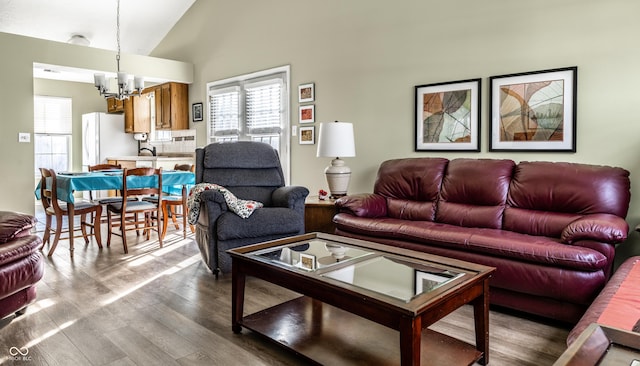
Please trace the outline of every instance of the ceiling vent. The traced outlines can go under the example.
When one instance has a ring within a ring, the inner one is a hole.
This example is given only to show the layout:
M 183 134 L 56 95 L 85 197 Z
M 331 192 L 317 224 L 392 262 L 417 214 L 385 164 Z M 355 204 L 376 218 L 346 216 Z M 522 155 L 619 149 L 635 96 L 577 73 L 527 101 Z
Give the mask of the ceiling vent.
M 71 36 L 71 37 L 67 42 L 67 43 L 75 45 L 85 46 L 89 46 L 90 45 L 90 41 L 85 36 L 77 34 L 76 34 Z

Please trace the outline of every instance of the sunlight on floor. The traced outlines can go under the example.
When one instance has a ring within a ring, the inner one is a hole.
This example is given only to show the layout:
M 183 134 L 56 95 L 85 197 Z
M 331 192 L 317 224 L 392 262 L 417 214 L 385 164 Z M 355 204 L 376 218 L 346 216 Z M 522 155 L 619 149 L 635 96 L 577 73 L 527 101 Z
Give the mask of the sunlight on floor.
M 159 278 L 163 276 L 169 275 L 175 273 L 180 270 L 185 268 L 194 263 L 199 262 L 201 257 L 198 253 L 189 258 L 164 271 L 138 283 L 138 284 L 133 285 L 125 291 L 117 295 L 112 298 L 108 299 L 101 303 L 103 307 L 104 306 L 112 303 L 128 295 Z

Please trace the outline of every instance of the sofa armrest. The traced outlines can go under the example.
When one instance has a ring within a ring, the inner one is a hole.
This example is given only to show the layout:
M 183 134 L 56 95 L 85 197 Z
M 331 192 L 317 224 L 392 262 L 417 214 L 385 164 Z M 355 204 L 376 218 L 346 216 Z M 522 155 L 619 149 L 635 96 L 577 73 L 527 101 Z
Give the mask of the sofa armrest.
M 309 192 L 307 188 L 300 186 L 286 186 L 275 189 L 272 195 L 272 200 L 273 206 L 278 207 L 284 207 L 293 209 L 299 211 L 303 212 L 306 197 L 308 196 Z
M 40 237 L 36 235 L 28 235 L 24 236 L 18 237 L 0 246 L 0 266 L 4 266 L 19 259 L 27 257 L 38 250 L 42 243 L 42 241 Z
M 0 244 L 8 242 L 19 237 L 29 235 L 33 227 L 35 227 L 37 221 L 35 217 L 33 216 L 21 213 L 8 211 L 0 211 Z
M 366 217 L 370 218 L 387 216 L 387 202 L 385 197 L 377 194 L 366 193 L 364 194 L 359 194 L 351 195 L 339 198 L 336 202 L 336 206 L 339 212 L 347 212 L 359 217 Z
M 613 244 L 623 242 L 627 237 L 629 228 L 628 224 L 623 218 L 609 214 L 591 214 L 578 219 L 570 223 L 563 231 L 561 235 L 561 241 L 571 244 L 580 240 L 591 240 Z

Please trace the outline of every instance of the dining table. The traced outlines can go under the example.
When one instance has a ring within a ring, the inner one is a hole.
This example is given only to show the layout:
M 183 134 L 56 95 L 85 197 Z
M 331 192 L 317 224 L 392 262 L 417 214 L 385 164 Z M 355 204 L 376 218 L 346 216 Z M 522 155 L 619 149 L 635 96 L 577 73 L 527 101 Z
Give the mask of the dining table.
M 57 198 L 67 203 L 68 225 L 72 225 L 74 218 L 74 206 L 76 199 L 75 193 L 82 191 L 90 191 L 119 190 L 123 189 L 123 170 L 117 169 L 88 172 L 60 172 L 56 173 L 57 181 Z M 169 170 L 162 170 L 161 174 L 162 178 L 163 193 L 174 194 L 182 191 L 183 187 L 189 187 L 195 185 L 195 174 L 189 171 Z M 157 176 L 127 176 L 127 188 L 141 188 L 157 184 Z M 38 183 L 35 192 L 36 197 L 40 200 L 40 183 Z M 70 236 L 70 243 L 72 249 L 73 247 L 73 238 Z

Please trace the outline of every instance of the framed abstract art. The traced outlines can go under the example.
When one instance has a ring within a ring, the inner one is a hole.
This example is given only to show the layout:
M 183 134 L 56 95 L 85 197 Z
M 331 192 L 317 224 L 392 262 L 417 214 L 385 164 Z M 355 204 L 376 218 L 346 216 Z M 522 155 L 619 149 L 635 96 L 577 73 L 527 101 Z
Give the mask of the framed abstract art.
M 577 67 L 563 68 L 490 77 L 490 132 L 489 151 L 531 151 L 576 152 L 576 111 Z
M 442 83 L 430 84 L 415 86 L 415 151 L 480 151 L 480 93 L 481 79 L 474 79 Z

